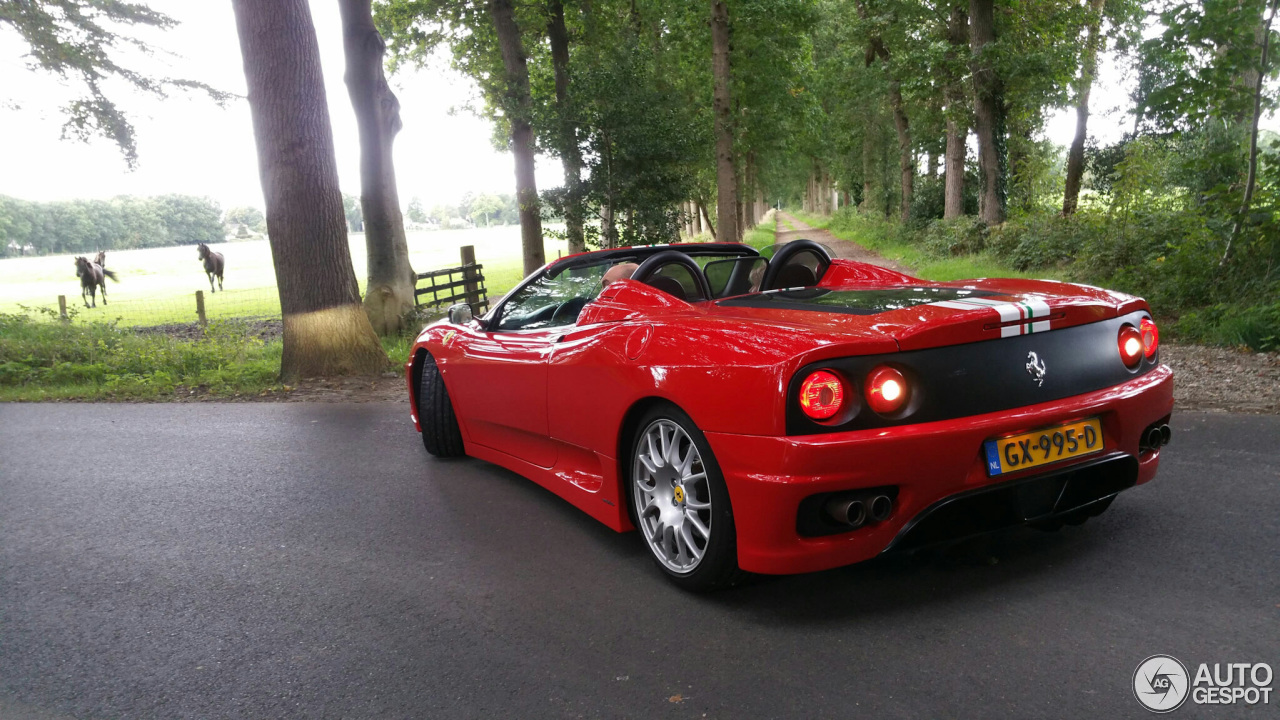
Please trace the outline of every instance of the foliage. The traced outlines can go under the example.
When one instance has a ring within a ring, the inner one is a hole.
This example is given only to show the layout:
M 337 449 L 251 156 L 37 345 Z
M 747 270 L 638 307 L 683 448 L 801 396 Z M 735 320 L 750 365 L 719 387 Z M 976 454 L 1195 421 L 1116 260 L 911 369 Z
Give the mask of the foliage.
M 158 397 L 171 394 L 180 389 L 197 390 L 217 395 L 257 393 L 277 385 L 281 348 L 280 342 L 266 342 L 248 333 L 243 325 L 233 322 L 213 322 L 200 340 L 175 339 L 161 334 L 145 334 L 117 327 L 115 323 L 57 322 L 55 311 L 45 311 L 49 317 L 41 319 L 28 314 L 0 314 L 0 399 L 43 399 L 49 397 L 94 399 Z
M 23 254 L 91 253 L 102 250 L 156 247 L 174 245 L 221 242 L 224 238 L 221 210 L 216 202 L 208 198 L 177 195 L 167 195 L 147 198 L 123 196 L 108 200 L 78 200 L 37 203 L 0 195 L 0 257 Z
M 249 206 L 230 208 L 223 214 L 223 223 L 230 232 L 238 232 L 238 228 L 242 226 L 248 230 L 259 233 L 266 233 L 266 227 L 265 217 L 260 209 Z
M 1196 342 L 1248 348 L 1260 352 L 1280 352 L 1280 302 L 1264 305 L 1248 306 L 1219 304 L 1185 314 L 1177 321 L 1176 330 L 1179 336 Z
M 167 29 L 178 25 L 175 20 L 140 3 L 120 0 L 0 0 L 0 24 L 14 30 L 27 48 L 30 69 L 52 74 L 63 80 L 71 79 L 82 88 L 80 96 L 63 109 L 67 118 L 62 134 L 86 141 L 97 135 L 116 142 L 131 169 L 138 161 L 133 125 L 103 88 L 114 80 L 162 98 L 173 88 L 204 90 L 220 105 L 233 96 L 192 80 L 152 77 L 122 65 L 118 60 L 121 46 L 131 46 L 147 55 L 152 51 L 143 41 L 121 33 L 122 28 L 138 26 Z
M 350 232 L 363 232 L 364 228 L 363 214 L 363 210 L 360 197 L 344 193 L 342 196 L 344 213 L 347 223 Z

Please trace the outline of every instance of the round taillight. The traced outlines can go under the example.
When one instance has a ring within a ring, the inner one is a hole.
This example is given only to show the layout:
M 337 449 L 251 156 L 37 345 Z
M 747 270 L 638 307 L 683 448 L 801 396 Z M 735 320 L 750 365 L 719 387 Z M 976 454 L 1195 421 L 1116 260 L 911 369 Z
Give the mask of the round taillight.
M 813 420 L 826 420 L 835 416 L 843 407 L 845 396 L 843 384 L 835 374 L 824 370 L 819 370 L 810 374 L 803 382 L 800 389 L 800 404 L 804 413 Z
M 865 393 L 868 405 L 876 412 L 880 414 L 890 414 L 900 409 L 906 404 L 909 394 L 909 387 L 905 377 L 900 371 L 888 366 L 881 366 L 872 371 L 866 380 Z
M 1127 367 L 1133 368 L 1138 365 L 1144 354 L 1144 348 L 1142 334 L 1132 325 L 1124 324 L 1120 330 L 1118 338 L 1118 348 L 1122 360 Z
M 1156 324 L 1150 318 L 1143 318 L 1140 323 L 1140 333 L 1143 346 L 1143 354 L 1149 360 L 1153 358 L 1159 345 L 1159 333 Z

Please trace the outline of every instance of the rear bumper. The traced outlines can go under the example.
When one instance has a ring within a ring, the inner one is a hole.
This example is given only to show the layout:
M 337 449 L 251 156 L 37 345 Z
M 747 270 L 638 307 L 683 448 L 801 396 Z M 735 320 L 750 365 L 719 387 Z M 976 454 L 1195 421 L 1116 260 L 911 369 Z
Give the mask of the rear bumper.
M 753 573 L 778 574 L 812 572 L 866 560 L 890 548 L 914 547 L 939 538 L 955 519 L 983 514 L 973 498 L 981 498 L 983 507 L 1000 506 L 1005 498 L 1042 494 L 1057 486 L 1067 504 L 1047 506 L 1050 515 L 1067 511 L 1074 497 L 1076 507 L 1154 478 L 1160 453 L 1138 449 L 1144 429 L 1173 411 L 1173 374 L 1165 365 L 1126 383 L 1091 393 L 1012 410 L 938 422 L 881 429 L 789 437 L 768 437 L 705 433 L 726 479 L 735 517 L 740 567 Z M 1101 417 L 1105 447 L 1102 454 L 992 479 L 987 476 L 982 444 L 988 439 L 1092 416 Z M 897 487 L 894 511 L 887 520 L 841 534 L 805 538 L 796 528 L 800 501 L 814 494 L 884 486 Z M 1022 515 L 994 512 L 987 522 L 959 523 L 960 535 L 966 526 L 981 531 L 1032 520 L 1046 508 L 1028 505 Z M 1065 470 L 1106 465 L 1108 471 L 1069 473 Z M 1027 483 L 1028 478 L 1046 478 L 1042 483 Z M 1015 495 L 1000 495 L 1006 487 Z

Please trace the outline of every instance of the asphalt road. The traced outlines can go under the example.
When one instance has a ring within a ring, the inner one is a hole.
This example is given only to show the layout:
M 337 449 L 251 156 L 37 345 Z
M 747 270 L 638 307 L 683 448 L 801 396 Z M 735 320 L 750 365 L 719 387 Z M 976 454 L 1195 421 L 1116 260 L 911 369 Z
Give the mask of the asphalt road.
M 1280 662 L 1280 417 L 1175 414 L 1175 437 L 1156 482 L 1128 492 L 1100 519 L 1054 534 L 1018 530 L 950 553 L 885 559 L 821 574 L 767 579 L 712 596 L 688 596 L 665 583 L 633 535 L 616 535 L 529 481 L 477 460 L 438 462 L 426 456 L 402 406 L 302 404 L 68 405 L 0 406 L 0 720 L 83 718 L 992 717 L 1146 717 L 1130 691 L 1134 668 L 1150 654 L 1169 653 L 1191 667 L 1200 662 Z M 1266 708 L 1184 706 L 1175 717 L 1275 717 L 1279 699 Z

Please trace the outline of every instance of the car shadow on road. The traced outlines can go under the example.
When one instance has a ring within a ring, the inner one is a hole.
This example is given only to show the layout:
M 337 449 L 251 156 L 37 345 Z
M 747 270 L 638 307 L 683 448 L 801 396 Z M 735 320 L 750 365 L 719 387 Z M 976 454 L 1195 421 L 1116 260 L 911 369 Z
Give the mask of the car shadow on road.
M 441 485 L 453 513 L 464 515 L 467 540 L 478 551 L 490 555 L 496 565 L 516 547 L 526 563 L 541 563 L 543 571 L 581 592 L 583 585 L 606 580 L 618 590 L 669 595 L 668 600 L 727 611 L 743 620 L 764 625 L 813 626 L 872 619 L 950 605 L 986 595 L 993 604 L 1001 602 L 1012 588 L 1021 588 L 1046 575 L 1088 573 L 1076 565 L 1089 562 L 1122 539 L 1127 523 L 1113 523 L 1109 529 L 1099 526 L 1109 518 L 1094 518 L 1081 527 L 1066 527 L 1050 534 L 1024 527 L 907 554 L 888 554 L 853 566 L 794 576 L 752 576 L 739 586 L 703 595 L 689 595 L 666 583 L 634 532 L 617 533 L 547 490 L 513 472 L 475 460 L 453 461 L 481 474 L 482 488 Z M 477 492 L 503 505 L 503 513 L 477 512 Z

